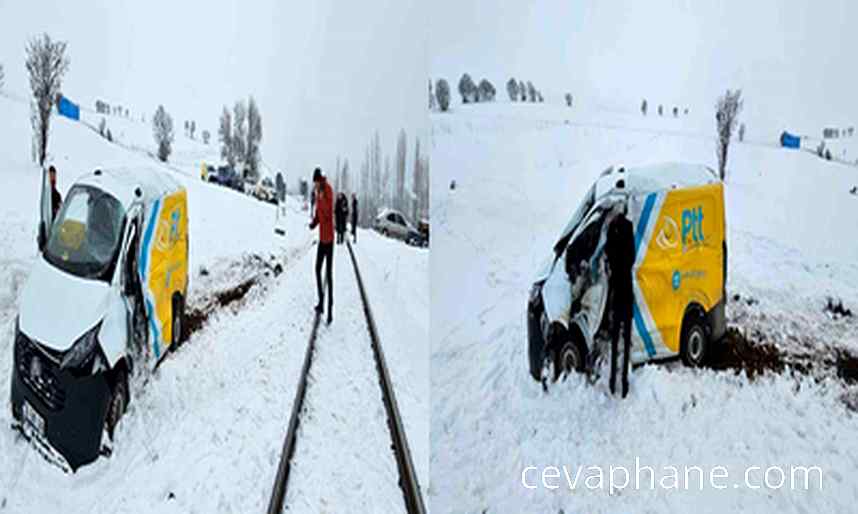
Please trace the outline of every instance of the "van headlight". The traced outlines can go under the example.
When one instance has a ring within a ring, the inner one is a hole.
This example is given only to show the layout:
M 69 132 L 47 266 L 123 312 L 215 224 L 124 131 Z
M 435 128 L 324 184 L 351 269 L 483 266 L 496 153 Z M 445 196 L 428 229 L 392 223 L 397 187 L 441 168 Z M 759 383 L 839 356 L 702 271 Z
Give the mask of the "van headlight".
M 97 336 L 101 326 L 100 322 L 82 335 L 72 346 L 63 357 L 60 366 L 61 369 L 80 369 L 85 365 L 90 363 L 96 352 L 96 348 L 98 345 L 98 340 Z

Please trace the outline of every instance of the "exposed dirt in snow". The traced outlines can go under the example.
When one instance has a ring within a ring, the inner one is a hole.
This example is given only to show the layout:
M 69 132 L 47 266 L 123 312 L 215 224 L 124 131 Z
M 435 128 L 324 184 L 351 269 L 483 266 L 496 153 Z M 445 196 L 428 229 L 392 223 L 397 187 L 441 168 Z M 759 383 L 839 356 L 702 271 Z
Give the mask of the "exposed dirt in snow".
M 744 371 L 747 375 L 751 379 L 769 372 L 782 372 L 784 368 L 784 363 L 781 353 L 773 344 L 751 340 L 737 328 L 730 326 L 724 340 L 714 346 L 705 366 L 715 370 L 734 370 L 738 372 Z
M 201 266 L 198 271 L 198 282 L 203 282 L 210 286 L 214 276 L 228 276 L 227 283 L 221 282 L 217 288 L 206 287 L 200 288 L 198 284 L 196 289 L 203 292 L 192 296 L 185 316 L 185 331 L 182 340 L 187 340 L 188 336 L 201 329 L 214 312 L 229 308 L 236 313 L 243 305 L 243 301 L 249 292 L 257 286 L 261 286 L 260 293 L 264 293 L 268 287 L 270 280 L 279 276 L 285 269 L 286 261 L 302 252 L 298 251 L 295 255 L 280 258 L 270 254 L 267 259 L 256 253 L 246 255 L 239 259 L 226 262 L 216 266 L 217 270 L 212 270 Z

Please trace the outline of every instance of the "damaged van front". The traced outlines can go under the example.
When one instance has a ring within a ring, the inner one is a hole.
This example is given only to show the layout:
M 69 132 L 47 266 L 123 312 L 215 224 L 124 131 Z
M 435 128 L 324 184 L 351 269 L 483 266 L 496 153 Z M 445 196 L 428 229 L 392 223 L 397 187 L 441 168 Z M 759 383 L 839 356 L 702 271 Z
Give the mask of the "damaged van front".
M 633 303 L 631 362 L 638 363 L 678 356 L 691 366 L 703 365 L 710 343 L 720 340 L 726 330 L 724 305 L 727 268 L 723 185 L 709 168 L 698 165 L 668 163 L 632 169 L 610 168 L 601 174 L 554 245 L 552 253 L 534 281 L 527 304 L 528 362 L 531 376 L 544 385 L 572 371 L 590 371 L 606 345 L 611 324 L 609 275 L 605 250 L 609 223 L 618 212 L 626 212 L 634 226 Z
M 145 265 L 153 246 L 169 247 L 171 233 L 182 234 L 182 253 L 186 259 L 186 224 L 175 222 L 173 230 L 161 216 L 157 196 L 147 193 L 153 188 L 139 187 L 133 174 L 97 170 L 80 178 L 71 188 L 54 221 L 46 208 L 40 228 L 40 253 L 23 288 L 15 331 L 11 395 L 11 410 L 18 429 L 52 461 L 64 468 L 74 470 L 109 451 L 114 431 L 130 399 L 128 381 L 135 357 L 146 357 L 151 335 L 166 332 L 151 311 L 147 313 L 147 278 L 156 267 Z M 186 291 L 186 265 L 165 281 L 175 290 Z M 164 276 L 157 276 L 157 282 L 164 283 Z

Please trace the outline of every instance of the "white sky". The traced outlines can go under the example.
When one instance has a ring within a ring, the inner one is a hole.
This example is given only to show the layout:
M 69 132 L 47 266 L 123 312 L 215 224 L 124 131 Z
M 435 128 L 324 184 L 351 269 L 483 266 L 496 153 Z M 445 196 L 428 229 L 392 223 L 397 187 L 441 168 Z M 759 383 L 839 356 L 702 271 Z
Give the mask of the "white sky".
M 181 0 L 116 1 L 0 0 L 0 61 L 6 69 L 6 88 L 23 94 L 28 91 L 24 66 L 24 47 L 29 38 L 47 31 L 54 38 L 68 41 L 71 66 L 62 87 L 67 96 L 92 109 L 95 98 L 121 104 L 150 119 L 155 107 L 162 102 L 172 115 L 180 133 L 183 119 L 196 119 L 198 132 L 208 128 L 215 137 L 221 107 L 254 95 L 263 115 L 262 159 L 277 170 L 285 170 L 290 183 L 298 172 L 308 175 L 317 164 L 332 171 L 337 153 L 349 158 L 352 169 L 359 167 L 364 145 L 376 129 L 381 133 L 384 152 L 393 153 L 396 132 L 403 127 L 409 135 L 409 149 L 419 131 L 425 130 L 427 60 L 425 18 L 418 1 L 371 0 L 366 2 L 246 0 L 191 1 Z
M 854 123 L 858 120 L 858 69 L 854 57 L 858 44 L 858 3 L 851 0 L 794 1 L 760 0 L 693 1 L 689 0 L 524 1 L 482 0 L 439 0 L 442 5 L 433 11 L 430 69 L 433 78 L 446 77 L 454 90 L 461 74 L 467 70 L 476 81 L 484 77 L 491 79 L 505 99 L 505 83 L 510 75 L 530 80 L 554 101 L 560 101 L 565 90 L 610 107 L 637 108 L 645 96 L 653 106 L 659 102 L 711 109 L 717 97 L 727 88 L 744 88 L 745 112 L 752 116 L 764 110 L 766 117 L 785 124 Z

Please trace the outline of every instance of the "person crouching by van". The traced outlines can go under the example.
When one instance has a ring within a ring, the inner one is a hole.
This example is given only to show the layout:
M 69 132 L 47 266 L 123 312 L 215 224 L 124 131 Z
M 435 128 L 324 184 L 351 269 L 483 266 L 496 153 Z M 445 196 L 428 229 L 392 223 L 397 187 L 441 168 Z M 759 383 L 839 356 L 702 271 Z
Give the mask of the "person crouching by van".
M 356 235 L 358 215 L 358 202 L 356 194 L 352 192 L 352 199 L 351 220 L 353 241 L 356 245 L 357 240 Z
M 333 200 L 333 192 L 331 187 L 327 182 L 320 169 L 315 168 L 313 175 L 315 202 L 315 214 L 309 226 L 311 230 L 319 225 L 319 239 L 315 267 L 318 296 L 318 303 L 315 308 L 316 312 L 321 314 L 323 312 L 324 296 L 321 273 L 323 262 L 326 266 L 326 276 L 328 291 L 328 325 L 332 321 L 333 286 L 332 282 L 333 250 L 334 239 Z
M 635 259 L 634 230 L 631 222 L 626 215 L 626 204 L 622 203 L 615 206 L 615 214 L 608 227 L 607 238 L 605 248 L 610 272 L 609 277 L 609 288 L 611 295 L 612 324 L 611 329 L 611 363 L 610 386 L 611 394 L 615 394 L 615 386 L 617 370 L 618 347 L 621 325 L 624 342 L 622 377 L 622 397 L 626 398 L 628 391 L 628 380 L 631 339 L 632 304 L 633 300 L 632 269 Z
M 57 188 L 56 182 L 57 176 L 57 172 L 55 167 L 51 165 L 48 171 L 51 188 L 52 214 L 52 219 L 56 219 L 57 214 L 62 203 L 62 197 Z

